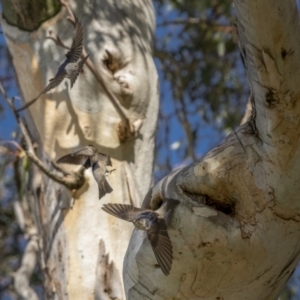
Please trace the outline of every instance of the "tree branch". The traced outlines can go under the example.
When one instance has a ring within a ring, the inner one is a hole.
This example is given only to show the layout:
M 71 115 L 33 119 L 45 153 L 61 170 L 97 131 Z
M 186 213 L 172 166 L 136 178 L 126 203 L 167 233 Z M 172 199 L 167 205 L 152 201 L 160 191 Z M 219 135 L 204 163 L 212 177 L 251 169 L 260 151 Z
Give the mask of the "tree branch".
M 48 169 L 48 167 L 36 156 L 32 142 L 30 136 L 26 127 L 22 119 L 15 110 L 12 100 L 8 98 L 8 97 L 0 81 L 0 93 L 1 93 L 15 115 L 15 117 L 19 125 L 27 146 L 27 150 L 25 150 L 28 157 L 38 166 L 40 170 L 44 172 L 48 177 L 72 190 L 73 189 L 77 189 L 81 187 L 84 181 L 83 174 L 83 169 L 79 172 L 70 173 L 63 177 Z

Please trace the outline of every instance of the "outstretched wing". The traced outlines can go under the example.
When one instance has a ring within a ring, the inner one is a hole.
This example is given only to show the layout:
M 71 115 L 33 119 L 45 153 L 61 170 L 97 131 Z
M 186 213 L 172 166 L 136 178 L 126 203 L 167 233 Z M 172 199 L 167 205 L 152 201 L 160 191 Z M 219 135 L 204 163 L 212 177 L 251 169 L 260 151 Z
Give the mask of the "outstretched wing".
M 161 269 L 166 276 L 170 273 L 171 265 L 172 267 L 173 254 L 171 241 L 169 237 L 166 224 L 164 218 L 159 218 L 156 223 L 155 222 L 147 232 L 147 235 L 150 242 L 156 258 L 159 265 L 160 265 Z
M 56 87 L 62 82 L 65 77 L 65 72 L 63 72 L 56 74 L 56 75 L 52 80 L 51 78 L 50 82 L 38 96 L 29 102 L 27 103 L 22 107 L 16 110 L 16 112 L 22 111 L 23 110 L 27 108 L 31 105 L 37 100 L 38 100 L 41 95 L 45 94 L 52 89 Z
M 96 149 L 92 146 L 87 146 L 83 147 L 72 153 L 75 155 L 78 155 L 89 156 L 89 157 L 95 154 Z
M 89 157 L 85 155 L 76 155 L 75 153 L 71 153 L 71 154 L 66 155 L 62 157 L 57 160 L 57 163 L 63 163 L 70 164 L 81 165 L 87 169 L 88 168 L 91 166 Z
M 116 204 L 110 203 L 108 204 L 104 204 L 102 208 L 104 211 L 116 217 L 127 221 L 132 222 L 133 218 L 138 214 L 144 211 L 144 209 L 133 207 L 135 206 L 124 204 Z
M 67 52 L 66 57 L 68 58 L 68 62 L 74 63 L 78 61 L 82 53 L 83 47 L 83 29 L 81 24 L 77 17 L 74 14 L 75 22 L 75 26 L 74 24 L 75 30 L 74 35 L 71 47 L 71 49 Z

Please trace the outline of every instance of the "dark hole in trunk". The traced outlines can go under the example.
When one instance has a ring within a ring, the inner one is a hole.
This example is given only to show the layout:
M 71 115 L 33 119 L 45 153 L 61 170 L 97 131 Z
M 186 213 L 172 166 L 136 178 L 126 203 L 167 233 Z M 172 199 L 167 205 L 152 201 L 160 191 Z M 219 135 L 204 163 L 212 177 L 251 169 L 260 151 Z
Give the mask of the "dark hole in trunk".
M 227 203 L 219 201 L 221 200 L 216 200 L 211 198 L 206 195 L 192 194 L 186 191 L 183 192 L 189 197 L 189 198 L 198 203 L 203 204 L 212 208 L 225 214 L 226 215 L 233 217 L 235 214 L 235 204 L 233 203 Z

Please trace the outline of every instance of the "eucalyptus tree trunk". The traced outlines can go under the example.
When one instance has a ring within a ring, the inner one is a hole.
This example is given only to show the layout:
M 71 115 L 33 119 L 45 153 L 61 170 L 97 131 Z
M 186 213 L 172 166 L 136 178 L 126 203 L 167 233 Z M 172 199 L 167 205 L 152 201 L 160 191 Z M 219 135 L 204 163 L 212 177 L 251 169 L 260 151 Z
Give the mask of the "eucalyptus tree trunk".
M 123 260 L 133 228 L 132 224 L 116 219 L 101 210 L 101 206 L 106 202 L 128 203 L 140 206 L 142 197 L 151 186 L 153 164 L 155 131 L 158 112 L 158 79 L 152 56 L 152 47 L 154 31 L 154 14 L 151 0 L 121 0 L 83 1 L 77 0 L 70 3 L 73 11 L 81 22 L 84 30 L 84 47 L 89 56 L 94 72 L 86 64 L 72 89 L 68 79 L 42 97 L 25 112 L 26 122 L 37 146 L 37 153 L 51 171 L 50 159 L 54 160 L 73 151 L 78 147 L 93 144 L 100 152 L 110 155 L 115 171 L 108 176 L 108 180 L 113 189 L 113 193 L 107 195 L 99 201 L 97 184 L 89 170 L 85 172 L 85 181 L 81 188 L 71 191 L 49 178 L 34 165 L 30 170 L 29 189 L 33 196 L 30 202 L 30 211 L 35 225 L 38 238 L 38 254 L 45 281 L 44 282 L 46 299 L 125 299 L 122 278 Z M 50 30 L 69 46 L 72 44 L 73 26 L 66 18 L 68 14 L 66 8 L 53 1 L 43 1 L 33 0 L 27 5 L 22 1 L 10 1 L 3 0 L 2 4 L 4 13 L 1 22 L 14 65 L 22 99 L 25 103 L 37 96 L 54 76 L 65 57 L 66 50 L 60 47 L 52 40 L 46 38 Z M 74 172 L 74 167 L 65 165 L 63 169 Z M 100 84 L 95 72 L 103 79 L 104 86 Z M 111 98 L 117 99 L 117 104 L 113 102 Z
M 219 146 L 212 150 L 200 161 L 170 174 L 155 186 L 144 200 L 143 207 L 157 208 L 163 198 L 173 198 L 181 201 L 168 219 L 170 237 L 173 245 L 174 259 L 172 269 L 169 276 L 165 276 L 156 266 L 156 261 L 146 236 L 142 231 L 135 231 L 132 236 L 124 263 L 124 273 L 125 291 L 128 299 L 174 299 L 275 300 L 293 271 L 299 259 L 300 251 L 300 146 L 299 142 L 300 130 L 300 55 L 299 16 L 295 0 L 236 0 L 234 3 L 237 16 L 237 28 L 242 55 L 244 58 L 252 94 L 252 114 L 250 120 L 233 131 Z

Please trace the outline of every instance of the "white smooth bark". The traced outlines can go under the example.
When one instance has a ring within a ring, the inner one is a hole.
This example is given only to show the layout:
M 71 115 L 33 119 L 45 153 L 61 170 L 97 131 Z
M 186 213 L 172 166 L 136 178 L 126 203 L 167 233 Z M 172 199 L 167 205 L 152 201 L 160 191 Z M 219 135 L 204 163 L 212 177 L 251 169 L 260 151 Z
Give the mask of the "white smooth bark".
M 293 271 L 299 259 L 300 241 L 299 209 L 300 199 L 299 172 L 300 168 L 299 137 L 300 129 L 299 98 L 300 94 L 299 75 L 299 18 L 295 0 L 235 0 L 238 31 L 242 50 L 246 59 L 247 72 L 255 103 L 254 128 L 251 122 L 242 125 L 229 135 L 222 144 L 211 151 L 199 162 L 170 174 L 154 187 L 145 199 L 142 206 L 156 208 L 164 197 L 178 199 L 182 202 L 168 219 L 169 231 L 174 250 L 174 261 L 170 275 L 166 277 L 156 266 L 156 261 L 146 236 L 143 232 L 134 231 L 128 249 L 124 265 L 124 279 L 127 298 L 131 300 L 146 299 L 160 299 L 251 300 L 256 299 L 275 300 Z
M 124 299 L 122 278 L 123 258 L 133 229 L 132 225 L 112 217 L 100 209 L 103 203 L 111 202 L 140 204 L 142 197 L 151 186 L 154 151 L 155 133 L 158 110 L 158 78 L 152 55 L 152 47 L 154 31 L 154 16 L 152 2 L 148 0 L 96 1 L 71 1 L 72 8 L 84 26 L 84 46 L 96 68 L 103 78 L 107 86 L 114 94 L 130 120 L 136 126 L 137 135 L 121 144 L 117 130 L 121 119 L 115 108 L 86 65 L 72 89 L 68 80 L 42 97 L 26 111 L 26 118 L 31 131 L 39 145 L 38 154 L 47 163 L 49 157 L 54 160 L 73 151 L 76 147 L 93 144 L 102 152 L 110 155 L 115 171 L 107 178 L 114 191 L 99 201 L 97 185 L 90 170 L 85 172 L 86 182 L 79 190 L 70 192 L 41 173 L 36 167 L 32 168 L 30 186 L 35 199 L 31 204 L 31 209 L 39 235 L 41 266 L 44 271 L 46 298 L 57 299 Z M 51 40 L 45 39 L 50 29 L 70 46 L 74 28 L 66 19 L 67 13 L 64 7 L 58 15 L 45 22 L 35 32 L 25 32 L 8 24 L 5 20 L 1 21 L 9 49 L 12 55 L 22 97 L 27 102 L 36 97 L 56 73 L 59 66 L 64 60 L 65 49 L 60 48 Z M 103 62 L 106 56 L 106 49 L 112 53 L 115 68 L 113 73 L 106 69 Z M 73 166 L 64 166 L 69 170 L 73 170 Z

